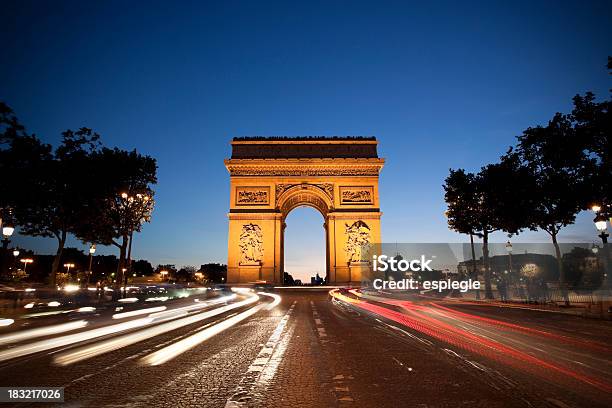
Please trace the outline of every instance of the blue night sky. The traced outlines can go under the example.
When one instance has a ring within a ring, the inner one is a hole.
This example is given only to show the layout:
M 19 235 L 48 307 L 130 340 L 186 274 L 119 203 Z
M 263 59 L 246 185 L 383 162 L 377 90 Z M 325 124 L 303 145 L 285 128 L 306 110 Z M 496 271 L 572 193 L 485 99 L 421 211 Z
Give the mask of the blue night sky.
M 385 242 L 455 242 L 467 239 L 446 229 L 442 184 L 450 166 L 475 170 L 499 157 L 525 127 L 544 123 L 557 111 L 569 111 L 573 94 L 591 90 L 604 97 L 612 86 L 605 66 L 612 37 L 612 9 L 609 2 L 510 2 L 504 5 L 409 2 L 180 2 L 2 1 L 0 28 L 3 43 L 0 65 L 0 99 L 8 103 L 31 132 L 51 143 L 57 143 L 62 129 L 86 126 L 100 132 L 106 145 L 134 149 L 156 157 L 159 167 L 154 219 L 134 241 L 135 258 L 147 258 L 153 263 L 188 265 L 226 261 L 229 178 L 222 160 L 230 155 L 230 138 L 243 135 L 375 135 L 379 140 L 379 154 L 388 161 L 381 175 L 382 234 Z M 324 271 L 324 245 L 321 215 L 305 207 L 294 212 L 288 217 L 286 269 L 303 279 L 315 270 Z M 565 241 L 596 241 L 591 214 L 584 214 L 561 235 Z M 54 252 L 55 240 L 15 237 L 15 243 L 44 252 Z M 545 233 L 524 233 L 519 239 L 526 241 L 548 241 Z M 115 253 L 114 247 L 99 252 Z

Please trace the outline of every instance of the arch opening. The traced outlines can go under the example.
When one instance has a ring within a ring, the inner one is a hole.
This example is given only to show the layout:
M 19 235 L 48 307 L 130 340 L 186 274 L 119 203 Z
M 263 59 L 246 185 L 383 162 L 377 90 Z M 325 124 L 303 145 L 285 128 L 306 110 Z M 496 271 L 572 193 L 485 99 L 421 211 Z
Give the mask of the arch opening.
M 302 204 L 294 207 L 285 215 L 285 220 L 282 239 L 283 243 L 283 271 L 289 274 L 295 280 L 300 280 L 302 284 L 310 284 L 313 276 L 324 280 L 327 276 L 327 236 L 325 228 L 324 219 L 317 208 L 307 204 Z M 284 274 L 285 284 L 290 284 L 289 277 Z

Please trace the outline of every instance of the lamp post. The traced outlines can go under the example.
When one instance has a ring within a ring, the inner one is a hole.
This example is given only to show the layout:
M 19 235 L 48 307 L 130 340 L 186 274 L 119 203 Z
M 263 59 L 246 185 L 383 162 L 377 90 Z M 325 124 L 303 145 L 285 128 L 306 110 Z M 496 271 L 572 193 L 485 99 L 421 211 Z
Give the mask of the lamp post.
M 512 260 L 512 254 L 513 248 L 512 243 L 508 240 L 505 246 L 506 249 L 508 253 L 509 261 L 509 266 L 508 270 L 506 274 L 508 277 L 506 280 L 506 289 L 508 288 L 509 284 L 509 282 L 512 278 L 512 267 L 513 269 Z
M 598 212 L 596 216 L 593 221 L 594 221 L 596 228 L 600 233 L 598 236 L 601 238 L 603 244 L 607 244 L 607 239 L 609 235 L 606 231 L 607 229 L 607 221 L 606 217 L 602 214 Z
M 5 224 L 2 228 L 3 241 L 2 239 L 3 246 L 3 249 L 6 251 L 10 242 L 10 238 L 13 234 L 14 232 L 14 228 L 11 224 L 5 223 Z
M 2 242 L 2 251 L 0 254 L 0 274 L 4 275 L 8 274 L 8 246 L 10 242 L 10 238 L 14 231 L 14 227 L 8 221 L 3 221 L 0 217 L 0 225 L 2 225 L 2 233 L 3 237 Z
M 90 276 L 92 273 L 92 266 L 93 256 L 96 250 L 96 245 L 92 243 L 92 244 L 89 249 L 89 265 L 86 280 L 85 287 L 87 288 L 89 284 L 90 280 Z
M 24 274 L 26 271 L 27 265 L 31 263 L 33 263 L 33 259 L 29 258 L 25 258 L 20 260 L 24 265 Z
M 13 263 L 13 267 L 16 268 L 17 268 L 18 264 L 17 261 L 18 255 L 19 257 L 20 251 L 16 248 L 14 248 L 13 253 L 14 258 Z
M 510 241 L 511 240 L 508 240 L 505 246 L 509 256 L 509 270 L 510 276 L 512 273 L 512 255 L 513 247 Z
M 75 264 L 73 263 L 65 263 L 64 265 L 67 269 L 66 273 L 69 274 L 70 272 L 70 268 L 74 268 L 75 266 Z

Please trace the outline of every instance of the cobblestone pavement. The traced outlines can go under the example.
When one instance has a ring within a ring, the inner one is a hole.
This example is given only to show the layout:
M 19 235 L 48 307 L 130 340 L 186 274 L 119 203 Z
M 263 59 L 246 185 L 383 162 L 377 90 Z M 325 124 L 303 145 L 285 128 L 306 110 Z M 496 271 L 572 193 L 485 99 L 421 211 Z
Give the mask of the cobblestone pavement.
M 71 347 L 59 348 L 4 362 L 0 366 L 0 386 L 65 386 L 66 407 L 376 407 L 610 407 L 610 395 L 595 388 L 559 386 L 554 378 L 546 379 L 451 345 L 442 340 L 399 325 L 386 318 L 331 299 L 326 291 L 281 291 L 282 303 L 270 310 L 263 306 L 253 315 L 209 338 L 162 364 L 153 366 L 142 362 L 145 356 L 239 317 L 249 306 L 218 315 L 67 366 L 54 365 L 54 358 Z M 605 338 L 608 327 L 601 328 L 601 322 L 588 322 L 568 315 L 548 320 L 528 311 L 502 312 L 504 321 L 525 323 L 566 334 L 574 328 L 576 337 L 596 333 Z M 469 312 L 487 318 L 497 317 L 497 311 L 470 306 Z M 598 355 L 602 376 L 610 375 L 610 357 Z M 584 357 L 594 358 L 587 349 Z M 32 407 L 50 406 L 38 403 Z

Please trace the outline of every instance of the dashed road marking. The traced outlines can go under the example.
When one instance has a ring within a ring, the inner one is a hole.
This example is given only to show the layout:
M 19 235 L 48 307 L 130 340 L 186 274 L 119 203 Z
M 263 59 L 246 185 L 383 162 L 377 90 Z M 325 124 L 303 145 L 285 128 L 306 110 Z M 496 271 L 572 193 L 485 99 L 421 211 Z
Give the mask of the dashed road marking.
M 312 310 L 313 317 L 317 331 L 318 335 L 322 339 L 327 337 L 326 331 L 324 327 L 323 328 L 323 323 L 319 316 L 316 306 L 315 306 L 313 301 L 310 301 L 310 303 Z
M 283 356 L 293 332 L 293 327 L 286 330 L 289 319 L 298 301 L 294 301 L 290 308 L 283 317 L 268 340 L 263 346 L 255 359 L 244 374 L 239 384 L 234 393 L 227 401 L 225 407 L 229 408 L 242 407 L 247 405 L 251 400 L 254 389 L 265 386 L 274 376 L 282 360 Z

